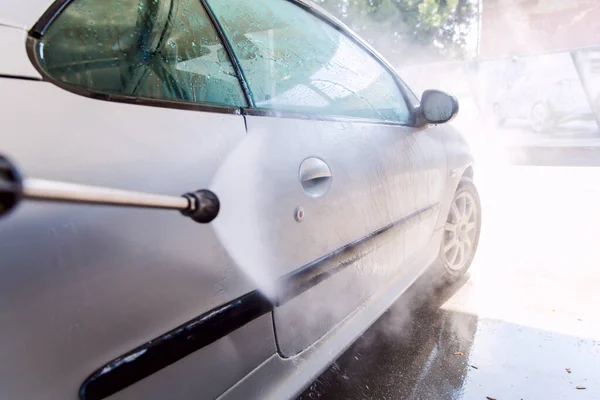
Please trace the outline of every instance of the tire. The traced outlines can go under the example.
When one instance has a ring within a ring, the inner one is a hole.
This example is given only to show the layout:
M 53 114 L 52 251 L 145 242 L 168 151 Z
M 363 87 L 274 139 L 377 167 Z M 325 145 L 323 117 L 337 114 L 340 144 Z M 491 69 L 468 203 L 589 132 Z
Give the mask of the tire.
M 503 115 L 501 109 L 500 104 L 497 103 L 493 105 L 494 120 L 497 126 L 502 127 L 505 125 L 506 119 Z
M 553 119 L 551 108 L 545 103 L 540 101 L 534 104 L 531 109 L 530 112 L 529 120 L 531 128 L 535 133 L 546 133 L 552 130 L 555 126 L 554 117 Z
M 453 283 L 466 274 L 470 267 L 477 250 L 481 229 L 481 206 L 479 194 L 474 184 L 470 179 L 463 177 L 460 181 L 451 204 L 444 228 L 442 243 L 436 264 L 441 275 L 443 284 Z M 451 245 L 456 239 L 456 245 Z

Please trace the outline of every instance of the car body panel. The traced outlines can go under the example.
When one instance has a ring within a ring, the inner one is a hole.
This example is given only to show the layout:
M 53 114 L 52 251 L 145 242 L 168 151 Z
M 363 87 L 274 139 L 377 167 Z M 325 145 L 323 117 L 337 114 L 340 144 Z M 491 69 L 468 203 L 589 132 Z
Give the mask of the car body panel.
M 64 399 L 68 392 L 75 398 L 79 386 L 91 372 L 120 355 L 219 305 L 254 289 L 253 283 L 240 272 L 215 235 L 211 226 L 198 224 L 171 211 L 26 202 L 0 222 L 1 263 L 0 336 L 12 344 L 3 348 L 0 379 L 3 395 L 9 398 L 29 398 L 36 393 L 47 399 Z M 2 153 L 16 162 L 25 176 L 176 195 L 208 186 L 219 164 L 245 135 L 243 115 L 183 111 L 99 101 L 67 92 L 49 83 L 0 78 L 0 93 L 11 94 L 0 96 L 0 107 L 11 111 L 3 114 Z M 216 368 L 227 368 L 227 360 L 212 360 Z M 261 336 L 273 335 L 270 327 Z
M 0 64 L 0 75 L 37 79 L 41 79 L 41 76 L 31 63 L 24 49 L 27 37 L 27 33 L 24 29 L 8 26 L 0 25 L 0 54 L 2 54 L 2 61 Z
M 266 287 L 267 281 L 271 282 L 370 234 L 391 223 L 403 221 L 386 240 L 390 245 L 384 250 L 378 237 L 353 260 L 348 272 L 336 274 L 309 291 L 276 308 L 273 312 L 280 354 L 287 356 L 297 354 L 325 333 L 396 274 L 402 272 L 405 259 L 410 259 L 422 250 L 433 232 L 439 209 L 417 214 L 436 205 L 445 185 L 446 163 L 443 146 L 422 142 L 426 138 L 413 136 L 414 128 L 388 124 L 316 120 L 248 115 L 246 119 L 248 136 L 236 149 L 220 169 L 216 179 L 224 183 L 211 186 L 220 196 L 223 209 L 228 209 L 216 224 L 222 240 L 236 261 L 256 279 L 257 285 L 273 298 L 275 288 Z M 317 158 L 324 161 L 331 170 L 331 182 L 323 181 L 320 185 L 331 185 L 327 192 L 318 197 L 304 191 L 299 178 L 299 166 L 308 158 Z M 305 215 L 301 222 L 294 219 L 294 209 L 302 207 Z
M 0 0 L 0 10 L 2 10 L 0 17 L 0 24 L 28 29 L 33 26 L 40 17 L 55 1 L 53 0 L 30 0 L 26 1 L 14 0 Z
M 475 175 L 473 169 L 475 161 L 469 145 L 464 136 L 456 129 L 452 125 L 448 125 L 439 126 L 440 130 L 426 130 L 420 134 L 427 135 L 434 134 L 442 138 L 447 158 L 447 179 L 442 198 L 438 220 L 436 224 L 436 230 L 441 230 L 445 225 L 452 202 L 453 196 L 457 189 L 461 179 L 464 177 L 473 180 Z

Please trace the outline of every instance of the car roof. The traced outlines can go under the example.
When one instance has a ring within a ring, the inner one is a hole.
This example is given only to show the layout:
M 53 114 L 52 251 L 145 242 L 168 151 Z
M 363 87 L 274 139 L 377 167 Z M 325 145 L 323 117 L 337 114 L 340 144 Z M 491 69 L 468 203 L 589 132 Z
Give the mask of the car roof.
M 31 28 L 55 0 L 0 0 L 0 10 L 3 10 L 0 14 L 0 24 L 22 28 L 27 30 Z

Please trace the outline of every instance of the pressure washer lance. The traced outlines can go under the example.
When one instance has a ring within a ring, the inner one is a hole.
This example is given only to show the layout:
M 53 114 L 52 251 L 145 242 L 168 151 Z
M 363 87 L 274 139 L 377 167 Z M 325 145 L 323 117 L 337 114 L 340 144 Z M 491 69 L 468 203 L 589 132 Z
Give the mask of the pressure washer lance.
M 186 193 L 181 196 L 170 196 L 123 190 L 87 185 L 40 179 L 23 179 L 16 166 L 5 157 L 0 155 L 0 217 L 6 214 L 16 207 L 23 200 L 75 203 L 98 205 L 108 205 L 142 208 L 175 210 L 199 223 L 209 223 L 218 215 L 220 205 L 218 197 L 211 190 L 203 189 L 193 192 Z

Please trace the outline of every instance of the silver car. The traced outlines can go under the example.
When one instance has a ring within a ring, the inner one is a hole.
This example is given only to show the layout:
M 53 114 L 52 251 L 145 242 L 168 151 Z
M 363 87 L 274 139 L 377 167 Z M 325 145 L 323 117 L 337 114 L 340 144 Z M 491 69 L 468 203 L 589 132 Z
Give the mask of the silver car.
M 469 147 L 462 136 L 447 123 L 459 110 L 455 97 L 430 89 L 419 100 L 381 57 L 343 25 L 309 2 L 282 0 L 3 0 L 0 18 L 0 106 L 2 110 L 0 206 L 0 397 L 8 399 L 282 399 L 296 396 L 427 270 L 448 281 L 464 274 L 473 259 L 479 238 L 481 215 Z

